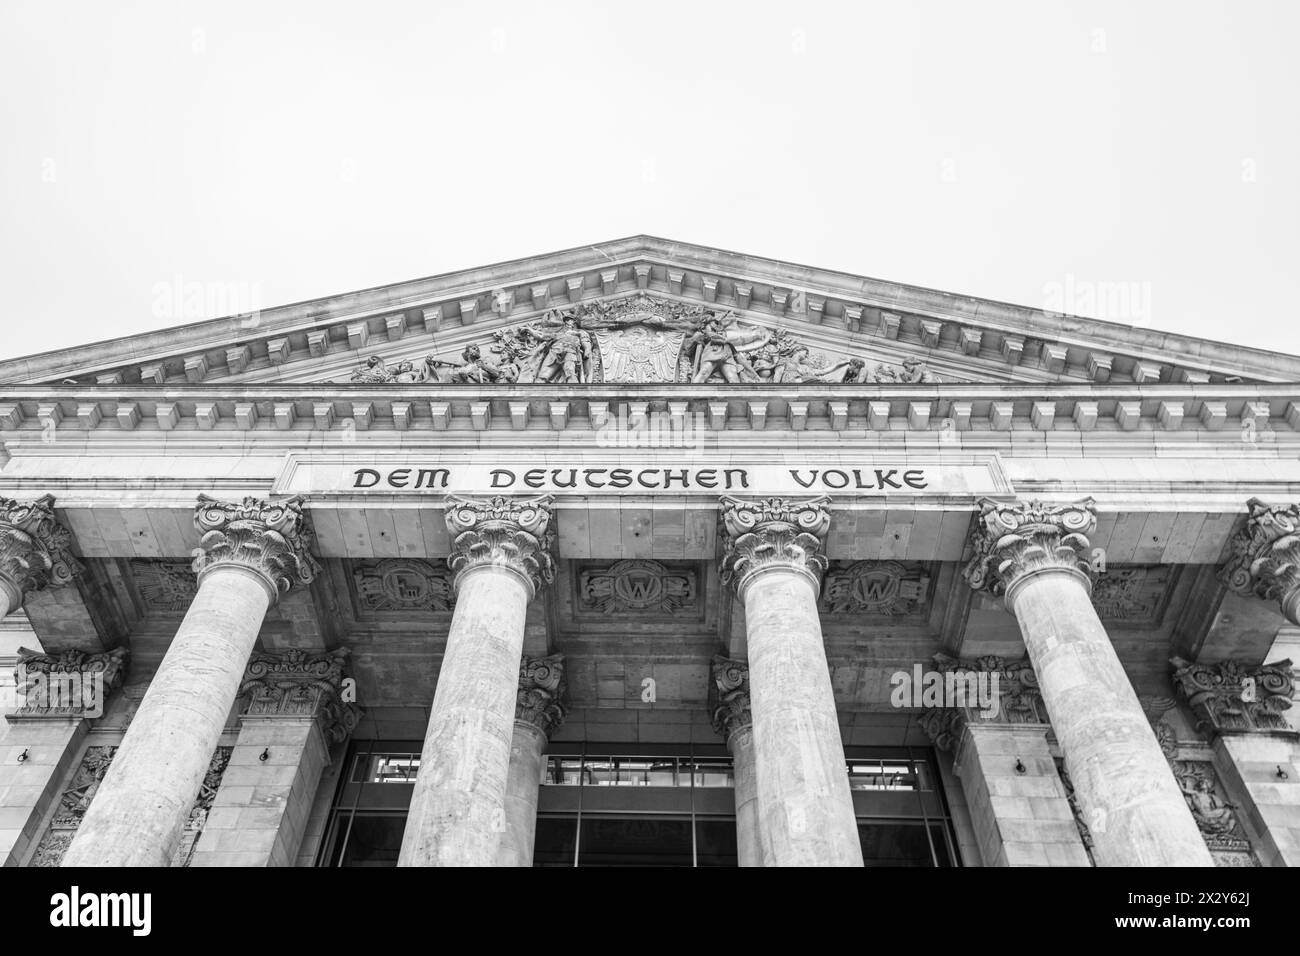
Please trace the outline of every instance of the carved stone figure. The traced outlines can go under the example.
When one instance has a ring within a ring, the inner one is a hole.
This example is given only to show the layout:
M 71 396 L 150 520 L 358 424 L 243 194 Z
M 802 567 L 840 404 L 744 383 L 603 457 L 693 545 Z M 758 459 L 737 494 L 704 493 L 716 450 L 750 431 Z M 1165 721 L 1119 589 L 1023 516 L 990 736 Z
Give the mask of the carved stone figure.
M 731 312 L 721 317 L 706 318 L 697 331 L 687 337 L 685 348 L 692 354 L 692 383 L 704 384 L 716 375 L 729 384 L 736 384 L 743 381 L 742 372 L 750 376 L 750 381 L 760 381 L 760 376 L 745 354 L 758 349 L 768 341 L 770 334 L 762 330 L 749 331 L 741 329 Z
M 530 332 L 541 343 L 537 354 L 540 359 L 534 381 L 541 383 L 556 383 L 573 384 L 591 381 L 591 345 L 589 335 L 579 328 L 577 319 L 572 314 L 562 317 L 560 329 L 553 331 L 538 327 Z
M 353 383 L 386 384 L 450 383 L 479 385 L 517 383 L 570 384 L 691 382 L 696 384 L 913 383 L 937 381 L 919 359 L 905 359 L 900 366 L 881 364 L 869 366 L 863 357 L 836 358 L 806 345 L 787 328 L 766 328 L 741 321 L 733 312 L 659 299 L 641 292 L 621 299 L 596 301 L 561 310 L 553 308 L 539 321 L 494 331 L 490 345 L 468 344 L 459 363 L 428 356 L 421 362 L 402 361 L 389 365 L 380 355 L 371 356 L 350 376 Z
M 452 369 L 448 375 L 448 381 L 454 384 L 510 383 L 514 381 L 517 368 L 512 364 L 508 366 L 499 366 L 484 358 L 479 346 L 471 344 L 462 351 L 463 362 L 459 364 L 436 360 L 431 357 L 426 358 L 426 364 L 431 370 L 440 367 L 448 367 Z
M 350 378 L 350 382 L 361 383 L 386 383 L 392 381 L 392 375 L 388 372 L 384 359 L 378 355 L 372 355 L 366 361 L 362 368 L 354 372 Z
M 810 348 L 801 344 L 793 346 L 785 355 L 780 357 L 774 371 L 773 381 L 780 383 L 808 383 L 817 382 L 834 383 L 853 382 L 857 381 L 865 365 L 861 359 L 855 358 L 844 359 L 827 366 L 822 366 L 810 361 Z
M 914 384 L 935 381 L 924 362 L 918 359 L 908 358 L 902 361 L 901 367 L 881 364 L 876 365 L 871 374 L 871 380 L 880 383 Z

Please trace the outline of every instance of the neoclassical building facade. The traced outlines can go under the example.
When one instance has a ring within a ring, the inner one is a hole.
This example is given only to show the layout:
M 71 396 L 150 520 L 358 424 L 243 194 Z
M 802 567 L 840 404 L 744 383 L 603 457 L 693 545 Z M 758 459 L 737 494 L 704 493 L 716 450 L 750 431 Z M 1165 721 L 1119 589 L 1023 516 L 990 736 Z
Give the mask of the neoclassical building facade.
M 8 866 L 1282 866 L 1300 863 L 1300 734 L 1291 707 L 1300 618 L 1300 358 L 1003 304 L 647 237 L 637 237 L 0 363 L 0 660 L 6 676 L 0 737 L 0 856 Z

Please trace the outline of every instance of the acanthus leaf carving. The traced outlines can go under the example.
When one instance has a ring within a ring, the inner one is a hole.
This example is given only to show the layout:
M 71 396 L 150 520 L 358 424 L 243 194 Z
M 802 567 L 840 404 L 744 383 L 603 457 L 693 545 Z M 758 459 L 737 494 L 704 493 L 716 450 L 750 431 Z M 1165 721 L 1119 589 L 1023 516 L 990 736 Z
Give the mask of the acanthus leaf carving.
M 720 573 L 723 583 L 732 585 L 740 596 L 758 573 L 777 567 L 798 571 L 806 575 L 818 586 L 828 563 L 822 549 L 830 526 L 830 497 L 825 495 L 806 499 L 792 499 L 777 497 L 746 499 L 725 495 L 720 498 L 721 528 L 724 538 L 724 552 Z
M 21 501 L 0 496 L 0 578 L 10 583 L 15 591 L 16 605 L 32 591 L 69 584 L 81 571 L 81 565 L 72 553 L 72 537 L 70 532 L 58 522 L 53 511 L 54 498 L 48 494 L 33 501 Z
M 528 583 L 533 596 L 554 579 L 555 565 L 553 556 L 554 534 L 551 518 L 552 495 L 528 498 L 503 496 L 480 498 L 448 497 L 445 504 L 445 520 L 452 537 L 452 548 L 447 560 L 457 588 L 463 575 L 476 568 L 486 566 L 504 567 L 516 573 Z
M 1197 721 L 1197 729 L 1212 738 L 1222 733 L 1250 733 L 1254 732 L 1293 734 L 1283 714 L 1291 708 L 1294 688 L 1290 659 L 1267 665 L 1251 665 L 1231 660 L 1201 664 L 1174 657 L 1170 662 L 1174 668 L 1173 683 L 1179 699 L 1189 707 Z
M 563 722 L 569 707 L 567 682 L 565 676 L 564 655 L 557 654 L 539 658 L 522 658 L 520 667 L 515 719 L 532 725 L 547 737 Z
M 713 730 L 727 741 L 738 732 L 752 727 L 752 716 L 750 696 L 749 673 L 747 662 L 718 655 L 711 660 L 708 694 L 708 709 Z
M 297 585 L 308 585 L 320 571 L 319 564 L 310 551 L 312 540 L 299 496 L 274 503 L 247 496 L 240 502 L 222 501 L 200 494 L 194 517 L 194 523 L 201 536 L 200 547 L 195 550 L 193 568 L 200 577 L 209 569 L 224 564 L 240 565 L 260 575 L 266 582 L 270 593 L 277 597 Z
M 938 674 L 945 675 L 945 685 L 950 674 L 956 691 L 959 684 L 965 684 L 959 693 L 953 693 L 952 698 L 967 701 L 966 706 L 929 707 L 920 715 L 919 724 L 939 750 L 956 750 L 964 726 L 987 723 L 1008 724 L 1049 724 L 1049 718 L 1042 698 L 1037 676 L 1028 657 L 1012 662 L 995 655 L 985 655 L 972 659 L 962 659 L 939 653 L 933 657 Z M 981 681 L 990 681 L 989 694 L 996 693 L 998 700 L 996 712 L 981 707 L 977 690 Z
M 278 654 L 255 652 L 246 667 L 238 696 L 248 699 L 243 714 L 252 717 L 311 717 L 320 719 L 323 734 L 332 745 L 346 740 L 356 725 L 360 716 L 355 703 L 343 699 L 342 692 L 348 650 L 341 648 L 327 653 L 310 653 L 296 648 Z
M 1231 556 L 1224 565 L 1222 576 L 1230 589 L 1239 594 L 1257 596 L 1266 600 L 1277 600 L 1283 612 L 1292 623 L 1300 623 L 1300 551 L 1300 506 L 1293 504 L 1278 506 L 1268 505 L 1256 497 L 1248 501 L 1248 517 L 1245 525 L 1230 539 Z
M 1005 503 L 986 498 L 980 501 L 980 514 L 972 531 L 971 545 L 973 556 L 962 571 L 972 589 L 1003 594 L 1026 574 L 1049 568 L 1067 569 L 1078 573 L 1090 586 L 1092 567 L 1088 559 L 1090 546 L 1088 536 L 1096 527 L 1096 509 L 1092 497 L 1066 505 L 1051 505 L 1036 501 Z
M 120 687 L 125 679 L 130 653 L 124 646 L 103 653 L 91 654 L 74 649 L 51 655 L 19 647 L 18 662 L 14 674 L 15 690 L 23 703 L 8 719 L 56 717 L 101 717 L 109 695 Z

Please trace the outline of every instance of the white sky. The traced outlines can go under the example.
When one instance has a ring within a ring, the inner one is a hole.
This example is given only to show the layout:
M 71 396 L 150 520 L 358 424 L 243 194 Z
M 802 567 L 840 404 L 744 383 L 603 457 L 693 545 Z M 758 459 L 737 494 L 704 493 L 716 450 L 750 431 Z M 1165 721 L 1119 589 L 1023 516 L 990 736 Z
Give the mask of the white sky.
M 1295 53 L 1300 4 L 1289 2 L 996 3 L 576 3 L 5 2 L 0 9 L 0 359 L 207 318 L 172 290 L 197 284 L 217 313 L 271 306 L 639 233 L 1300 354 L 1295 304 L 1300 294 L 1300 58 Z

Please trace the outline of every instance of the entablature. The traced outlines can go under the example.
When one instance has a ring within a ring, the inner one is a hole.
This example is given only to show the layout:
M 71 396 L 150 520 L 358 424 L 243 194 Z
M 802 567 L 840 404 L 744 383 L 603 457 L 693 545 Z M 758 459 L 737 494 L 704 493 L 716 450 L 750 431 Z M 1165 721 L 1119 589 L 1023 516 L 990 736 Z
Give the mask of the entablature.
M 591 432 L 611 425 L 642 427 L 656 414 L 662 426 L 677 419 L 708 431 L 818 431 L 931 435 L 960 444 L 963 433 L 1095 433 L 1155 433 L 1258 446 L 1300 433 L 1300 388 L 1292 384 L 1152 385 L 1053 385 L 968 383 L 791 385 L 560 385 L 332 384 L 146 386 L 11 386 L 0 397 L 0 440 L 11 441 L 54 429 L 101 434 L 117 432 L 304 432 L 551 430 L 557 432 Z

